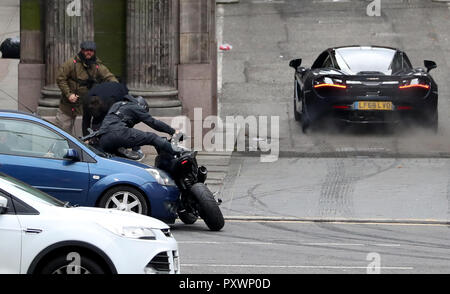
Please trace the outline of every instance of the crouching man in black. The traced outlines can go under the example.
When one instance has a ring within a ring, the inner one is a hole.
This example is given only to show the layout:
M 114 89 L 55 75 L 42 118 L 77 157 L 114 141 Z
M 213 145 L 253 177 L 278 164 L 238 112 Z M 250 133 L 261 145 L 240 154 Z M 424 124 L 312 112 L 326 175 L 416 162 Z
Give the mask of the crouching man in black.
M 98 133 L 99 139 L 99 145 L 102 150 L 109 153 L 115 153 L 120 148 L 131 148 L 136 146 L 151 145 L 160 150 L 163 150 L 171 154 L 177 154 L 180 150 L 173 146 L 167 141 L 154 133 L 141 131 L 132 127 L 137 124 L 142 122 L 154 129 L 158 131 L 173 135 L 179 132 L 163 122 L 155 119 L 148 113 L 149 107 L 145 99 L 141 97 L 135 98 L 127 94 L 124 101 L 113 104 L 103 121 Z

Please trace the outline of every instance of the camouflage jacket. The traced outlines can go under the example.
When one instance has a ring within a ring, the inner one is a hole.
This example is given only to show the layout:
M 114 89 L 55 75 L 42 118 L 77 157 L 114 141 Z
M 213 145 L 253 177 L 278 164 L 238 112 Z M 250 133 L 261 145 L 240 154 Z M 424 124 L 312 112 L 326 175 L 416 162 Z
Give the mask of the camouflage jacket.
M 83 62 L 78 55 L 73 58 L 65 62 L 59 69 L 57 77 L 57 84 L 62 93 L 60 104 L 60 109 L 67 115 L 82 115 L 82 101 L 89 90 L 95 83 L 112 82 L 119 82 L 116 78 L 101 61 L 101 60 L 97 58 L 95 63 L 89 66 L 84 63 Z M 68 99 L 71 94 L 75 94 L 80 97 L 77 102 L 73 103 L 68 100 Z

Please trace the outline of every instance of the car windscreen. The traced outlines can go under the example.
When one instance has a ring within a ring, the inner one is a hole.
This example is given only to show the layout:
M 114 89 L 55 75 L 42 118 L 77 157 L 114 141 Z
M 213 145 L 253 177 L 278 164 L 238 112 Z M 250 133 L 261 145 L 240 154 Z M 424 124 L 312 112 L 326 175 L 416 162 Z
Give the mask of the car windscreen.
M 97 149 L 93 146 L 82 141 L 81 139 L 77 138 L 76 138 L 78 141 L 79 142 L 91 151 L 93 152 L 97 155 L 101 157 L 108 158 L 109 158 L 109 156 L 108 154 L 101 151 Z
M 368 73 L 381 73 L 387 75 L 392 74 L 392 70 L 391 65 L 395 55 L 396 51 L 392 49 L 384 48 L 375 48 L 354 47 L 350 48 L 341 48 L 335 50 L 335 58 L 340 69 L 347 73 L 352 75 Z
M 0 173 L 0 179 L 6 181 L 10 185 L 17 189 L 24 191 L 33 196 L 35 196 L 33 200 L 37 200 L 44 203 L 52 206 L 56 206 L 61 207 L 65 206 L 65 203 L 39 190 L 20 181 L 14 178 L 5 175 Z

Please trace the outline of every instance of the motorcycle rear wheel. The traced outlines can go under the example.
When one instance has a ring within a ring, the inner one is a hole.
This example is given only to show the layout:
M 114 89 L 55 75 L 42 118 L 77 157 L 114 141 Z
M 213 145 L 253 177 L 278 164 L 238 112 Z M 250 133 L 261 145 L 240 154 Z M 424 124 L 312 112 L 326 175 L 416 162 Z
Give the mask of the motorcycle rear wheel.
M 192 186 L 191 192 L 198 202 L 199 214 L 206 224 L 211 231 L 220 231 L 224 226 L 225 222 L 221 211 L 218 204 L 214 198 L 212 193 L 205 184 L 201 183 L 197 183 Z

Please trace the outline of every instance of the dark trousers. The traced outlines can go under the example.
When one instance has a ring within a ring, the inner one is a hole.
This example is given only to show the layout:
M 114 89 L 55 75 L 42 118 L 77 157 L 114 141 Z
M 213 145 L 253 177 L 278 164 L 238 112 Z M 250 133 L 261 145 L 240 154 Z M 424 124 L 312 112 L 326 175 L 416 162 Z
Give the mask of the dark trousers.
M 163 150 L 171 154 L 173 153 L 171 145 L 168 141 L 155 134 L 150 132 L 146 132 L 132 128 L 122 128 L 124 129 L 112 130 L 110 131 L 100 137 L 99 144 L 102 150 L 109 153 L 114 153 L 119 147 L 130 148 L 146 145 L 150 145 L 154 146 L 158 150 Z

